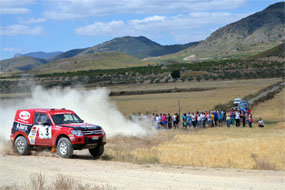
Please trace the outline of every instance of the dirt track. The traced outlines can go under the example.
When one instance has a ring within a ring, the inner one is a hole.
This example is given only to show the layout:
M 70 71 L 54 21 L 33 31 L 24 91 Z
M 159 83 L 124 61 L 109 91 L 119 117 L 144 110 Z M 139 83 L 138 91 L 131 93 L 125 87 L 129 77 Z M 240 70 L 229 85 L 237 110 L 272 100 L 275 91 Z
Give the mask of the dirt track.
M 46 179 L 50 181 L 58 173 L 78 179 L 83 183 L 87 183 L 91 185 L 107 185 L 119 189 L 216 189 L 271 189 L 284 189 L 285 185 L 285 171 L 268 171 L 246 170 L 218 169 L 208 169 L 202 168 L 182 167 L 155 165 L 138 165 L 127 163 L 114 162 L 97 160 L 93 160 L 88 156 L 81 155 L 71 159 L 65 159 L 53 157 L 33 156 L 28 156 L 6 155 L 0 154 L 0 182 L 1 186 L 8 185 L 29 183 L 31 173 L 41 173 L 45 175 Z

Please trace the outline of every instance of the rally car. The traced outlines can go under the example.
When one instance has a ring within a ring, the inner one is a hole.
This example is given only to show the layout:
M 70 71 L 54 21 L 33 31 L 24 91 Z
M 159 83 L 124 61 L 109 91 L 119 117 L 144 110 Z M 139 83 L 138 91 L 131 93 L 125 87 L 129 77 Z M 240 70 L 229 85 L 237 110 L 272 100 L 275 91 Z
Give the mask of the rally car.
M 102 127 L 95 125 L 86 123 L 77 116 L 75 112 L 62 108 L 64 109 L 29 109 L 17 110 L 11 132 L 10 138 L 16 152 L 21 155 L 25 155 L 29 154 L 33 148 L 40 147 L 46 147 L 51 148 L 52 152 L 56 151 L 59 156 L 65 158 L 71 158 L 74 150 L 89 149 L 90 154 L 95 158 L 100 157 L 104 151 L 104 146 L 106 143 L 106 135 Z

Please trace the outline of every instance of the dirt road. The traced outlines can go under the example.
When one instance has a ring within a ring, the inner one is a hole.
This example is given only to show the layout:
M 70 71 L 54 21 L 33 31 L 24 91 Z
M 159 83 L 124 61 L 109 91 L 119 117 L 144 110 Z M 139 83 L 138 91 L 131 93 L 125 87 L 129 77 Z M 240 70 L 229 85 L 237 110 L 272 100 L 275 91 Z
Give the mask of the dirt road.
M 83 183 L 87 183 L 91 185 L 95 185 L 104 186 L 108 185 L 117 189 L 216 189 L 271 189 L 284 189 L 285 185 L 285 171 L 268 171 L 246 170 L 218 169 L 212 169 L 185 167 L 156 165 L 138 165 L 127 163 L 114 162 L 97 160 L 93 160 L 88 156 L 81 155 L 71 159 L 64 159 L 55 157 L 33 156 L 28 156 L 6 155 L 0 154 L 0 182 L 1 186 L 8 185 L 29 183 L 31 173 L 40 173 L 44 174 L 47 180 L 51 181 L 56 174 L 61 174 L 73 177 L 74 179 L 78 179 Z

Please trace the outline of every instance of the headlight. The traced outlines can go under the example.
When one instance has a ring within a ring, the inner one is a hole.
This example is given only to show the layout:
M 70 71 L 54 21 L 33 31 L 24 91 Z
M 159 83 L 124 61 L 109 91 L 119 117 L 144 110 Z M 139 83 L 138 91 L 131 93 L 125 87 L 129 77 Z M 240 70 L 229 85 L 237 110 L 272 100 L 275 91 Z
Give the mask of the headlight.
M 82 130 L 71 130 L 71 133 L 77 136 L 83 136 L 83 135 L 81 131 Z

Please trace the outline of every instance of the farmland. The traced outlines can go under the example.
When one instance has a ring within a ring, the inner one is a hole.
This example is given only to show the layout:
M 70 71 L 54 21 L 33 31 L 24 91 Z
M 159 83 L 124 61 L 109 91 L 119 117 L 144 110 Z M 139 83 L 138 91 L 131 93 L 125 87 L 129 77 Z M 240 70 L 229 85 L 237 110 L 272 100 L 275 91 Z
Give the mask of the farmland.
M 181 109 L 181 113 L 188 112 L 203 111 L 213 109 L 217 105 L 226 103 L 237 97 L 244 97 L 253 94 L 270 85 L 281 80 L 279 79 L 255 79 L 251 80 L 245 80 L 223 81 L 213 81 L 195 82 L 173 83 L 139 85 L 141 86 L 133 85 L 115 87 L 117 86 L 111 87 L 111 91 L 119 91 L 128 90 L 135 91 L 139 89 L 141 90 L 160 89 L 187 88 L 216 88 L 208 91 L 194 92 L 168 93 L 169 94 L 151 94 L 139 95 L 125 96 L 111 97 L 116 103 L 120 111 L 124 114 L 128 116 L 132 113 L 146 113 L 147 111 L 151 113 L 155 112 L 162 113 L 173 113 L 178 112 L 178 101 L 180 101 Z

